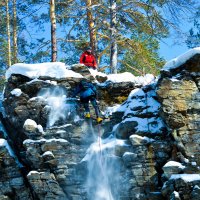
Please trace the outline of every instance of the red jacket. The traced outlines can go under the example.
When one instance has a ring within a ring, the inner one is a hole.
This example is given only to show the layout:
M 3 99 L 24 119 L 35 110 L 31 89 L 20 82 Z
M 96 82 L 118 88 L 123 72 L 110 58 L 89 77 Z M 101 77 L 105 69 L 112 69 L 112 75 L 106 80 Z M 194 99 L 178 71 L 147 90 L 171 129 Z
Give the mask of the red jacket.
M 89 54 L 87 51 L 83 53 L 80 58 L 80 63 L 81 63 L 89 67 L 93 67 L 91 68 L 95 69 L 97 68 L 97 65 L 95 57 L 93 54 Z

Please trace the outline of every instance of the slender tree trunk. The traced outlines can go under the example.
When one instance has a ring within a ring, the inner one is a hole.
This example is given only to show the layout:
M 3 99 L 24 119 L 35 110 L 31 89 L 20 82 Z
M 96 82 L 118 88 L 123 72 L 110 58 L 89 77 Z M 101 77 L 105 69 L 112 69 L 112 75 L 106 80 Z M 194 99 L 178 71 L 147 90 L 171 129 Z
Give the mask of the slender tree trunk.
M 96 31 L 95 27 L 94 18 L 92 14 L 91 5 L 92 7 L 92 0 L 86 0 L 87 10 L 87 16 L 89 29 L 90 37 L 90 45 L 92 49 L 93 54 L 97 57 L 97 46 Z
M 50 11 L 51 27 L 51 49 L 52 51 L 51 56 L 51 60 L 52 62 L 56 62 L 57 58 L 57 47 L 56 32 L 56 22 L 55 7 L 55 0 L 50 0 Z
M 16 63 L 18 62 L 18 58 L 17 57 L 18 53 L 17 38 L 17 15 L 16 4 L 16 0 L 13 0 L 13 62 Z
M 118 52 L 117 43 L 116 36 L 117 32 L 116 27 L 117 19 L 116 15 L 117 11 L 116 9 L 117 7 L 116 0 L 110 0 L 110 14 L 111 18 L 110 27 L 111 34 L 110 38 L 111 42 L 110 57 L 110 63 L 111 69 L 111 73 L 117 73 L 117 50 Z
M 9 68 L 11 65 L 11 49 L 10 34 L 10 21 L 9 6 L 9 0 L 4 1 L 6 2 L 6 19 L 7 35 L 7 64 Z

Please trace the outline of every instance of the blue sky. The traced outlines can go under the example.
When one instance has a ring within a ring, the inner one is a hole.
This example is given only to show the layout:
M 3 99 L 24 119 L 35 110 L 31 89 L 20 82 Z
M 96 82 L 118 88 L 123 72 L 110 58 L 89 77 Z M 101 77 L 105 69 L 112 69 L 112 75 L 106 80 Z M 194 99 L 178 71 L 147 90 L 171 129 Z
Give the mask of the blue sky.
M 169 38 L 167 39 L 165 39 L 163 43 L 162 41 L 160 44 L 160 48 L 159 52 L 160 56 L 164 58 L 167 62 L 168 61 L 184 53 L 189 50 L 184 42 L 180 45 L 176 44 L 174 44 L 173 39 Z
M 179 25 L 179 33 L 175 32 L 173 31 L 175 30 L 171 30 L 170 35 L 168 38 L 164 39 L 160 42 L 160 48 L 159 52 L 160 56 L 164 58 L 167 62 L 168 61 L 184 53 L 189 50 L 185 42 L 189 34 L 189 30 L 193 27 L 193 18 L 191 21 L 190 19 L 193 15 L 194 14 L 195 14 L 196 10 L 194 10 L 194 13 L 186 13 L 185 14 L 182 18 L 180 22 L 178 23 Z M 193 0 L 196 2 L 196 6 L 200 6 L 200 4 L 199 0 Z
M 187 21 L 189 16 L 192 14 L 188 13 L 188 16 L 184 16 L 179 24 L 180 26 L 180 31 L 182 31 L 186 34 L 180 34 L 177 38 L 177 33 L 175 34 L 172 30 L 169 38 L 163 39 L 162 40 L 160 43 L 160 48 L 159 52 L 160 56 L 164 58 L 167 62 L 168 61 L 184 53 L 189 50 L 185 44 L 186 36 L 189 32 L 190 28 L 193 27 L 193 22 L 190 22 L 190 23 Z M 49 25 L 50 25 L 49 23 L 45 29 L 49 31 L 45 31 L 45 36 L 49 35 L 49 39 L 50 39 L 50 29 Z M 44 10 L 47 11 L 48 11 L 48 7 L 46 7 L 41 10 L 43 14 Z M 57 36 L 62 34 L 61 30 L 58 35 L 58 33 L 57 32 Z M 196 0 L 198 3 L 199 4 L 198 0 Z M 33 26 L 32 28 L 34 28 Z M 47 34 L 48 32 L 49 34 Z M 176 44 L 175 42 L 176 40 Z

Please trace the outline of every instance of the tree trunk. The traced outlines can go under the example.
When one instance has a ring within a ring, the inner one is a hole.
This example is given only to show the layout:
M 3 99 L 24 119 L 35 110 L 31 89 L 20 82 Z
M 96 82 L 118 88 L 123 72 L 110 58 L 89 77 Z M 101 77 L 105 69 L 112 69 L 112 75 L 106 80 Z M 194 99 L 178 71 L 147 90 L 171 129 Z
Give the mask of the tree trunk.
M 117 73 L 117 43 L 116 36 L 117 32 L 116 27 L 117 22 L 116 13 L 117 13 L 116 6 L 117 8 L 116 0 L 110 0 L 110 18 L 111 16 L 110 29 L 111 33 L 110 38 L 111 42 L 110 57 L 110 61 L 111 73 Z
M 11 65 L 11 49 L 10 34 L 10 21 L 9 6 L 9 0 L 4 1 L 6 2 L 6 19 L 7 35 L 7 64 L 9 68 Z
M 87 10 L 87 16 L 89 29 L 90 37 L 90 45 L 92 49 L 92 51 L 95 56 L 96 58 L 97 56 L 97 47 L 96 32 L 94 20 L 92 13 L 91 7 L 92 5 L 92 0 L 86 0 Z
M 55 7 L 55 0 L 50 0 L 50 12 L 51 28 L 51 49 L 52 51 L 51 56 L 51 60 L 52 62 L 56 62 L 57 58 L 57 47 L 56 32 L 56 22 Z
M 13 0 L 13 62 L 16 63 L 18 62 L 17 53 L 18 55 L 17 37 L 17 15 L 16 4 L 16 0 Z

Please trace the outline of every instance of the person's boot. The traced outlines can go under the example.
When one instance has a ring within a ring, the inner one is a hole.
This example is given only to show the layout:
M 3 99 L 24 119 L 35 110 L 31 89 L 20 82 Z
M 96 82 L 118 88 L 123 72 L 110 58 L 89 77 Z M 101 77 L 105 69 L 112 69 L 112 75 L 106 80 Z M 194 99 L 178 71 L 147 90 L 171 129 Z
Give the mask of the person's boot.
M 97 117 L 96 121 L 98 122 L 96 123 L 100 123 L 104 120 L 100 117 Z
M 86 112 L 88 113 L 85 113 L 85 118 L 90 118 L 90 113 Z

